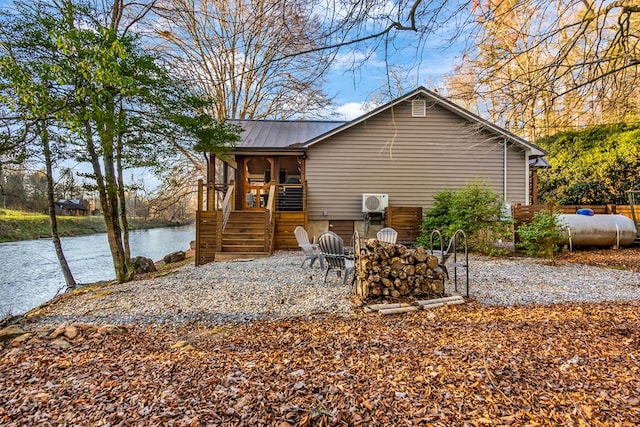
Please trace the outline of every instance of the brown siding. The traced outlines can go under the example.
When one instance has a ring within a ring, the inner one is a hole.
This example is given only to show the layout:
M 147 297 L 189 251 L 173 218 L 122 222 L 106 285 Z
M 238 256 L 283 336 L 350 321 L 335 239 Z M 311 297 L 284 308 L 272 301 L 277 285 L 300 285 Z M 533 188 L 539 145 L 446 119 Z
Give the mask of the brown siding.
M 527 168 L 526 162 L 528 162 L 524 151 L 518 147 L 508 146 L 507 155 L 508 162 L 507 167 L 507 175 L 508 179 L 507 184 L 507 196 L 506 201 L 512 203 L 522 203 L 526 200 L 527 176 Z
M 309 147 L 307 155 L 308 211 L 310 220 L 361 219 L 361 193 L 388 193 L 390 205 L 432 207 L 434 193 L 447 188 L 459 188 L 475 180 L 487 181 L 501 196 L 503 192 L 504 153 L 501 139 L 477 129 L 475 125 L 439 106 L 427 102 L 427 116 L 411 117 L 411 102 L 403 102 L 351 128 Z M 525 203 L 525 155 L 521 148 L 508 146 L 508 195 L 512 202 Z

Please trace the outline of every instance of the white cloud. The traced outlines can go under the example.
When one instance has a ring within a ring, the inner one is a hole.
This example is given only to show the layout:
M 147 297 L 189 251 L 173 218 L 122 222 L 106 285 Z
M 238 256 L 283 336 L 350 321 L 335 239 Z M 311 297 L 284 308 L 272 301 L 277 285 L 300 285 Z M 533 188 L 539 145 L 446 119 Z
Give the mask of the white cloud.
M 331 65 L 333 69 L 341 71 L 360 68 L 364 65 L 370 67 L 383 67 L 386 63 L 378 59 L 375 51 L 361 51 L 349 50 L 351 51 L 338 53 L 333 61 Z
M 345 120 L 349 121 L 354 119 L 368 112 L 366 108 L 365 103 L 361 102 L 350 102 L 336 107 L 335 112 L 338 117 Z

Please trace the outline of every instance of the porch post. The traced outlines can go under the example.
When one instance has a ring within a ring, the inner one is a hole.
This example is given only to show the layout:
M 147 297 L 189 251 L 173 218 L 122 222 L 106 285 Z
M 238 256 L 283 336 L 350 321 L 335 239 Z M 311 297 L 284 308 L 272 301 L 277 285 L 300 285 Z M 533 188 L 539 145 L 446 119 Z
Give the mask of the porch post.
M 538 202 L 538 169 L 534 168 L 532 172 L 533 176 L 532 183 L 532 204 L 537 206 Z
M 215 155 L 211 152 L 208 159 L 208 166 L 207 164 L 209 178 L 207 184 L 207 201 L 206 199 L 207 206 L 206 211 L 215 210 L 215 184 L 216 180 L 215 171 Z

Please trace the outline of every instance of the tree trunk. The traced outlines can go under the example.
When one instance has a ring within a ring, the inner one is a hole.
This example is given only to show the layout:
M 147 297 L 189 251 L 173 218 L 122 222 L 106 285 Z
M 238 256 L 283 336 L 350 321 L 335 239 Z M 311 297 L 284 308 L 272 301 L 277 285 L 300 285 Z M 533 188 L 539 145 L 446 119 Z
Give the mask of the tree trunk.
M 66 284 L 67 290 L 76 289 L 77 285 L 69 266 L 63 251 L 60 238 L 58 232 L 56 211 L 55 210 L 54 189 L 51 154 L 47 124 L 45 123 L 40 125 L 40 134 L 45 160 L 47 184 L 47 190 L 48 208 L 50 223 L 52 241 L 54 245 L 56 253 Z
M 128 274 L 132 277 L 134 273 L 134 269 L 131 260 L 131 253 L 129 241 L 129 229 L 127 215 L 125 189 L 122 160 L 123 160 L 123 144 L 122 137 L 124 117 L 122 106 L 120 106 L 120 111 L 118 119 L 117 134 L 116 161 L 118 188 L 119 210 L 120 222 L 122 229 L 124 252 Z
M 108 240 L 114 266 L 116 280 L 121 283 L 128 281 L 128 276 L 124 252 L 122 244 L 121 232 L 117 210 L 117 194 L 116 183 L 114 179 L 112 154 L 111 156 L 107 147 L 102 147 L 105 152 L 103 157 L 105 168 L 105 174 L 102 173 L 102 169 L 93 139 L 93 134 L 90 122 L 85 122 L 85 130 L 87 141 L 87 146 L 94 172 L 98 189 L 100 202 L 104 217 Z M 100 137 L 104 139 L 108 135 L 102 130 Z

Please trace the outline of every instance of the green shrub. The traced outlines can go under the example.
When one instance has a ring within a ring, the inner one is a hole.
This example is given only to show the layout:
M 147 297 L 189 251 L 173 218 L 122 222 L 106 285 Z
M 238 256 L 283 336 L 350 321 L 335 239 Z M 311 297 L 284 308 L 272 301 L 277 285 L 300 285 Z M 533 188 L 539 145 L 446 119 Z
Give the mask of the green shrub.
M 497 235 L 503 235 L 506 226 L 511 231 L 510 224 L 499 221 L 502 205 L 501 197 L 485 184 L 473 183 L 462 188 L 454 190 L 444 190 L 434 195 L 435 202 L 433 208 L 427 211 L 421 227 L 421 234 L 416 241 L 417 246 L 429 247 L 431 232 L 436 229 L 441 231 L 446 245 L 457 229 L 462 229 L 468 236 L 470 245 L 473 250 L 489 250 L 487 238 L 493 238 Z
M 545 211 L 541 211 L 534 214 L 532 221 L 528 224 L 521 225 L 516 231 L 521 241 L 517 245 L 518 248 L 524 249 L 527 255 L 532 256 L 538 256 L 548 258 L 552 258 L 554 253 L 559 249 L 558 243 L 563 235 L 565 228 L 559 221 L 558 213 L 550 213 Z

